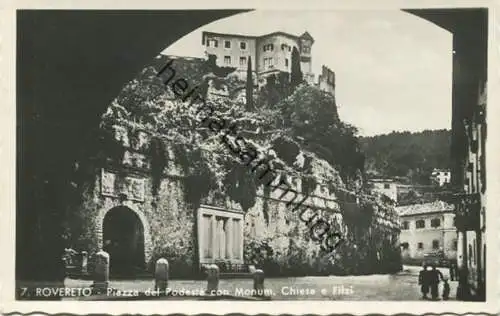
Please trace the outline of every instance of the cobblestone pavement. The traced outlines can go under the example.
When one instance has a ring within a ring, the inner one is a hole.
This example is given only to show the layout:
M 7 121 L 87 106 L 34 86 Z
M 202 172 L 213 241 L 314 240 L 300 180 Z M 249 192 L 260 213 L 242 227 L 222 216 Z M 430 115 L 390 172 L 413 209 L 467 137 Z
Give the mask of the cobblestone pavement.
M 395 301 L 408 300 L 421 300 L 417 278 L 420 267 L 405 267 L 402 272 L 392 275 L 344 276 L 282 278 L 265 278 L 266 295 L 270 295 L 272 300 L 375 300 Z M 222 279 L 219 284 L 219 294 L 242 296 L 251 296 L 251 292 L 254 282 L 250 279 Z M 206 281 L 170 280 L 169 285 L 173 296 L 200 295 L 206 287 Z M 144 292 L 153 289 L 154 280 L 110 280 L 110 286 L 120 291 L 116 295 L 126 295 L 134 291 Z M 66 279 L 65 283 L 66 287 L 88 287 L 93 282 L 80 280 Z M 450 281 L 451 292 L 449 300 L 454 300 L 458 281 Z M 449 275 L 448 269 L 440 269 L 444 275 Z M 440 295 L 442 292 L 442 285 L 440 285 Z

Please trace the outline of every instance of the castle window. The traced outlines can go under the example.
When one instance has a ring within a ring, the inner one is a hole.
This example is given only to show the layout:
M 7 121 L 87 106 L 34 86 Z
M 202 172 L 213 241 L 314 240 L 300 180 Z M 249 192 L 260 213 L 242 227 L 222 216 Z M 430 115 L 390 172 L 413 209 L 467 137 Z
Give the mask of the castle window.
M 198 211 L 198 232 L 197 232 L 199 252 L 199 263 L 213 263 L 220 260 L 227 260 L 233 263 L 243 263 L 243 213 L 231 212 L 222 209 L 206 206 L 202 206 Z
M 434 218 L 436 219 L 432 219 L 431 222 L 431 227 L 439 227 L 441 224 L 441 222 L 439 218 Z
M 246 42 L 240 42 L 240 49 L 242 50 L 246 50 L 247 46 L 246 47 Z
M 420 241 L 417 245 L 417 248 L 421 250 L 424 248 L 423 245 L 422 241 L 421 243 Z
M 417 220 L 416 223 L 416 228 L 425 228 L 425 221 L 423 220 Z
M 312 49 L 308 46 L 303 46 L 302 51 L 304 53 L 308 53 L 306 54 L 310 53 L 310 49 Z
M 453 241 L 452 246 L 452 250 L 455 250 L 456 251 L 458 247 L 458 243 L 456 239 L 454 240 Z
M 263 46 L 263 50 L 264 52 L 267 51 L 273 51 L 274 49 L 274 45 L 272 44 L 267 44 Z
M 439 249 L 439 241 L 437 240 L 433 240 L 432 243 L 432 248 L 436 250 L 437 249 Z
M 390 189 L 390 184 L 384 184 L 384 189 Z
M 207 46 L 210 47 L 216 47 L 214 48 L 218 47 L 218 41 L 214 39 L 210 39 L 208 40 L 207 41 Z
M 264 68 L 272 68 L 273 66 L 273 58 L 271 57 L 267 58 L 264 58 Z
M 289 61 L 286 57 L 285 59 L 285 67 L 288 67 L 289 63 Z
M 229 65 L 231 64 L 231 56 L 224 56 L 224 64 Z
M 247 64 L 247 60 L 246 57 L 240 57 L 239 62 L 240 66 L 245 66 Z
M 224 47 L 227 48 L 231 48 L 231 42 L 229 41 L 224 41 Z

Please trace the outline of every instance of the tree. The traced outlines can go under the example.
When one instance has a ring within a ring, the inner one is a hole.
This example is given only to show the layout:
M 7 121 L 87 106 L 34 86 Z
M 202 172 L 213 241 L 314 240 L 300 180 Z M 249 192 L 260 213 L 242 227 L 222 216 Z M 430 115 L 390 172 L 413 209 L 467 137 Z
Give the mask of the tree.
M 367 158 L 367 169 L 372 173 L 388 177 L 405 177 L 409 179 L 410 183 L 426 185 L 430 184 L 430 178 L 433 168 L 450 169 L 450 157 L 449 153 L 451 134 L 449 130 L 428 130 L 420 132 L 395 132 L 388 134 L 361 138 L 361 144 Z
M 303 80 L 303 76 L 300 65 L 300 56 L 299 52 L 296 47 L 294 47 L 292 52 L 291 61 L 291 86 L 293 91 Z
M 270 74 L 266 79 L 266 84 L 265 89 L 267 100 L 267 104 L 272 106 L 278 103 L 281 98 L 277 90 L 276 82 L 276 78 L 274 74 Z
M 252 111 L 254 110 L 253 97 L 253 85 L 252 66 L 251 57 L 249 57 L 247 67 L 246 88 L 246 107 L 247 111 Z
M 287 98 L 290 94 L 291 90 L 290 77 L 289 73 L 285 72 L 280 72 L 276 74 L 271 74 L 266 77 L 266 84 L 260 89 L 258 98 L 259 106 L 273 108 L 278 104 L 280 100 Z
M 302 147 L 317 154 L 320 158 L 324 159 L 334 166 L 338 167 L 344 180 L 352 178 L 357 174 L 357 170 L 363 170 L 364 164 L 364 155 L 360 150 L 360 146 L 356 135 L 358 130 L 354 127 L 341 121 L 338 114 L 335 99 L 332 95 L 324 92 L 313 86 L 301 86 L 294 91 L 288 98 L 279 103 L 281 114 L 285 128 L 290 128 L 293 137 L 297 139 L 302 139 Z

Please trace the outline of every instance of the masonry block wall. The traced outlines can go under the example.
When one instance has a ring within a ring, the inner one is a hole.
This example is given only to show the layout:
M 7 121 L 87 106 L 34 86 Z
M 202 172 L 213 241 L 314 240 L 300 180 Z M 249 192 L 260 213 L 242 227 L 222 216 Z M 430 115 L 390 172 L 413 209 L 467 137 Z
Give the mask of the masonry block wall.
M 200 269 L 199 255 L 197 251 L 198 235 L 196 231 L 196 218 L 197 210 L 184 201 L 182 175 L 167 175 L 162 181 L 157 195 L 153 197 L 150 176 L 101 169 L 97 175 L 94 185 L 89 187 L 78 217 L 84 233 L 79 238 L 85 249 L 95 253 L 103 247 L 103 223 L 107 212 L 122 205 L 136 213 L 144 227 L 144 240 L 145 266 L 150 269 L 157 258 L 166 257 L 170 261 L 173 275 L 180 277 L 187 277 Z M 294 264 L 302 267 L 307 266 L 313 271 L 318 271 L 316 266 L 321 245 L 309 237 L 309 227 L 299 217 L 299 211 L 293 209 L 293 205 L 287 205 L 287 198 L 279 199 L 282 193 L 279 189 L 273 192 L 266 192 L 260 187 L 256 203 L 244 215 L 244 263 L 249 264 L 260 263 L 252 261 L 251 256 L 256 244 L 266 243 L 273 252 L 271 260 L 275 265 L 284 267 Z M 318 188 L 313 196 L 304 201 L 303 208 L 309 207 L 326 218 L 333 219 L 336 224 L 332 229 L 336 229 L 343 234 L 348 230 L 341 213 L 339 205 L 335 201 L 335 194 L 324 193 Z M 110 174 L 115 174 L 114 188 L 119 188 L 126 177 L 142 178 L 144 182 L 143 196 L 135 199 L 133 194 L 110 196 L 105 184 Z M 211 201 L 216 208 L 242 210 L 236 203 L 229 201 Z M 376 216 L 373 226 L 381 225 L 375 221 L 380 220 L 384 215 Z
M 105 145 L 106 156 L 102 162 L 95 167 L 93 180 L 86 184 L 81 205 L 69 213 L 68 220 L 73 228 L 72 243 L 80 250 L 85 250 L 92 254 L 106 246 L 104 226 L 106 216 L 118 208 L 125 208 L 134 214 L 143 227 L 144 267 L 150 269 L 157 258 L 164 257 L 169 260 L 173 277 L 188 277 L 200 269 L 200 265 L 215 258 L 203 247 L 211 245 L 200 236 L 209 232 L 214 236 L 213 229 L 220 230 L 220 215 L 210 217 L 210 226 L 201 227 L 199 212 L 205 207 L 242 214 L 243 254 L 236 262 L 247 264 L 265 265 L 264 269 L 271 270 L 278 274 L 289 273 L 293 270 L 317 273 L 324 265 L 317 260 L 330 260 L 330 264 L 337 264 L 338 254 L 330 254 L 328 259 L 321 255 L 320 243 L 311 239 L 310 227 L 299 218 L 300 210 L 293 211 L 294 205 L 287 203 L 294 197 L 282 196 L 282 190 L 258 189 L 255 204 L 246 210 L 230 199 L 213 190 L 202 200 L 194 202 L 187 197 L 186 173 L 172 147 L 166 146 L 168 159 L 162 171 L 152 168 L 151 145 L 151 135 L 141 129 L 131 128 L 117 123 L 108 127 L 112 140 L 120 148 L 115 152 Z M 397 248 L 395 235 L 399 232 L 392 208 L 377 209 L 375 203 L 373 215 L 358 210 L 348 226 L 344 217 L 346 210 L 338 203 L 336 193 L 319 186 L 304 202 L 301 209 L 310 207 L 312 212 L 332 223 L 332 228 L 343 235 L 350 236 L 341 256 L 367 261 L 367 256 L 357 258 L 360 252 L 356 245 L 366 246 L 365 238 L 370 234 L 378 237 L 372 248 L 382 249 L 382 244 L 387 238 Z M 365 221 L 365 216 L 371 224 L 356 229 L 356 220 Z M 227 98 L 225 90 L 218 89 L 214 94 L 219 98 Z M 300 192 L 300 179 L 293 179 L 294 189 Z M 236 243 L 240 241 L 236 236 L 232 242 Z M 215 89 L 209 81 L 209 90 Z M 303 194 L 295 200 L 302 201 Z M 225 102 L 234 102 L 234 100 L 221 100 Z M 130 233 L 125 230 L 119 233 Z

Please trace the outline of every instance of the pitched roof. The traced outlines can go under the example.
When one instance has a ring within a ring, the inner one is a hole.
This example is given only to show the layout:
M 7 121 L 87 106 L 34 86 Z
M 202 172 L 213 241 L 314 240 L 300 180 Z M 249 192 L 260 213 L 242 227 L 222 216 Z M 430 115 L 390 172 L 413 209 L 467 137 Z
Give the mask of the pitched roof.
M 439 201 L 429 202 L 431 203 L 413 204 L 404 206 L 400 206 L 396 207 L 396 211 L 398 212 L 399 216 L 409 216 L 422 214 L 433 213 L 440 213 L 451 212 L 454 210 L 454 206 L 443 201 Z
M 300 37 L 301 38 L 307 39 L 312 41 L 313 42 L 314 42 L 314 38 L 311 36 L 309 32 L 305 31 Z
M 255 39 L 259 37 L 260 36 L 247 35 L 243 34 L 225 33 L 220 33 L 207 31 L 203 31 L 202 34 L 202 39 L 203 41 L 205 37 L 210 35 L 213 36 L 236 37 L 243 38 Z
M 213 36 L 234 37 L 242 38 L 255 39 L 259 39 L 271 36 L 277 35 L 281 35 L 293 38 L 293 39 L 304 38 L 308 39 L 314 42 L 313 38 L 307 31 L 302 34 L 301 36 L 297 36 L 286 32 L 281 31 L 277 31 L 257 36 L 253 35 L 236 34 L 232 33 L 220 33 L 207 31 L 203 31 L 202 34 L 202 42 L 206 36 Z

